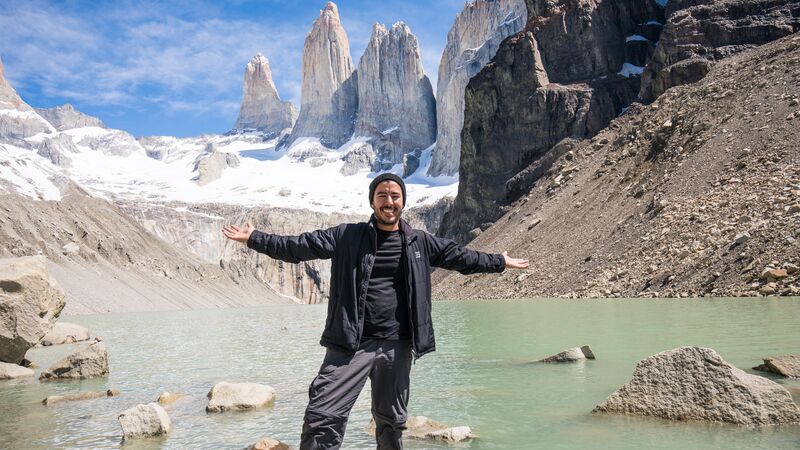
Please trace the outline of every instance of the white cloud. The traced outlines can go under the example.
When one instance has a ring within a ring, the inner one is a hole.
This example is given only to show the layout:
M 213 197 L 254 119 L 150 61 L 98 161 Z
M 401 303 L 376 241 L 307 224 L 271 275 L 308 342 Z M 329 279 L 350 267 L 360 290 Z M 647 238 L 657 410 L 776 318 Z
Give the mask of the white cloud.
M 300 55 L 305 32 L 286 25 L 240 20 L 197 19 L 189 20 L 167 15 L 157 9 L 149 14 L 136 4 L 107 11 L 99 10 L 93 15 L 78 15 L 51 5 L 35 2 L 28 2 L 0 10 L 0 52 L 7 64 L 6 77 L 21 90 L 38 85 L 42 93 L 48 96 L 69 98 L 89 104 L 134 106 L 130 102 L 146 102 L 145 97 L 166 96 L 178 102 L 207 102 L 240 100 L 243 70 L 248 60 L 259 51 L 274 61 L 279 60 L 285 63 L 279 67 L 272 66 L 279 90 L 286 84 L 290 86 L 288 98 L 295 98 L 294 80 L 300 73 Z

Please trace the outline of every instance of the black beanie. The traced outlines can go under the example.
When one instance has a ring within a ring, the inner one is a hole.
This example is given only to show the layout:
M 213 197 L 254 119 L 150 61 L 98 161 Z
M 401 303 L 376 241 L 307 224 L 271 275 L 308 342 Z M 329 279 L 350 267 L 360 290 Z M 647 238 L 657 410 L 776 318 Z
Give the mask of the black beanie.
M 403 197 L 403 207 L 405 207 L 406 201 L 406 188 L 404 182 L 402 178 L 392 173 L 383 173 L 374 178 L 370 184 L 369 189 L 369 202 L 371 206 L 375 190 L 380 183 L 386 181 L 393 181 L 400 185 L 402 191 Z

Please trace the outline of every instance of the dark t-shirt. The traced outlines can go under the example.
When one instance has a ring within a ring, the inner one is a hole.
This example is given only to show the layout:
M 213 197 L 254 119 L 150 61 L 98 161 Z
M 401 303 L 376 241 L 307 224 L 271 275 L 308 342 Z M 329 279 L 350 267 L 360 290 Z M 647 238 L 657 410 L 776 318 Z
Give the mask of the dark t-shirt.
M 409 310 L 405 292 L 405 281 L 404 270 L 401 264 L 402 250 L 402 238 L 399 231 L 385 231 L 377 229 L 377 253 L 369 281 L 366 300 L 364 328 L 362 338 L 367 339 L 385 339 L 389 340 L 410 339 Z

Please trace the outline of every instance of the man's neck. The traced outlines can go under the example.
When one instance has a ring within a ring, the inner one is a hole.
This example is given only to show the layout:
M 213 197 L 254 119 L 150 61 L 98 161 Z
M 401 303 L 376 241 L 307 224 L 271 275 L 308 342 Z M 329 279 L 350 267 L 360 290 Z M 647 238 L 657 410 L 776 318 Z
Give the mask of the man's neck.
M 393 231 L 398 231 L 399 229 L 399 221 L 398 221 L 392 225 L 387 225 L 376 221 L 376 225 L 379 230 L 384 231 L 390 232 Z

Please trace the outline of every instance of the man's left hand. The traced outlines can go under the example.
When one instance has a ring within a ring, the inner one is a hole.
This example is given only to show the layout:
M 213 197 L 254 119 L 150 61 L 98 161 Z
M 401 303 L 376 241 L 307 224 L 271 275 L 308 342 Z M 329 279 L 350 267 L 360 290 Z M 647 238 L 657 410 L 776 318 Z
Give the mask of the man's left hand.
M 508 256 L 507 251 L 504 251 L 502 254 L 505 260 L 505 267 L 507 268 L 520 269 L 524 269 L 529 267 L 529 263 L 527 259 L 512 258 Z

